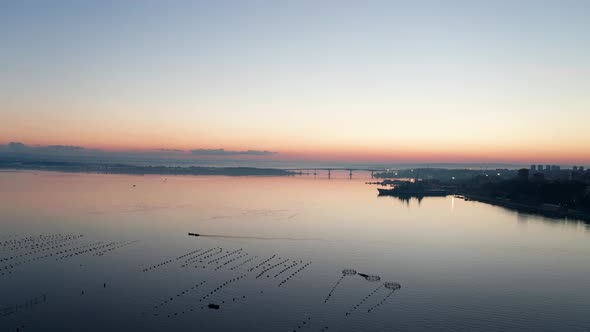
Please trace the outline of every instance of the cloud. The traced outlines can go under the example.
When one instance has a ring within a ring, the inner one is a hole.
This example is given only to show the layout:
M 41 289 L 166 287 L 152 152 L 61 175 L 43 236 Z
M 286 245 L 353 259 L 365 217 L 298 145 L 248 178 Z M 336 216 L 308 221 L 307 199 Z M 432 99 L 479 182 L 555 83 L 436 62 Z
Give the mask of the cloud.
M 10 150 L 22 150 L 27 149 L 27 146 L 24 144 L 20 142 L 9 142 L 5 147 Z M 0 147 L 4 147 L 2 146 L 0 146 Z
M 54 151 L 58 152 L 65 151 L 78 151 L 85 150 L 85 148 L 83 147 L 78 146 L 60 145 L 50 145 L 46 147 L 45 148 L 45 149 Z
M 264 150 L 252 150 L 236 151 L 221 149 L 195 149 L 190 152 L 195 155 L 210 156 L 231 156 L 240 155 L 261 156 L 265 156 L 277 154 L 277 152 L 270 151 Z
M 237 161 L 242 159 L 247 160 L 256 159 L 256 157 L 269 156 L 277 154 L 277 152 L 262 150 L 245 150 L 241 151 L 218 149 L 200 149 L 188 150 L 162 148 L 149 151 L 112 151 L 89 148 L 72 145 L 30 145 L 19 142 L 10 142 L 6 144 L 0 144 L 0 158 L 11 158 L 15 160 L 41 159 L 46 160 L 90 162 L 101 161 L 136 163 L 134 162 L 154 162 L 170 160 L 181 161 L 181 160 L 192 161 L 203 159 L 222 159 L 227 160 L 231 157 Z
M 79 146 L 65 145 L 49 145 L 45 146 L 35 145 L 28 145 L 21 142 L 10 142 L 5 145 L 0 145 L 0 152 L 3 152 L 21 154 L 25 153 L 28 154 L 75 154 L 95 152 L 100 152 L 100 150 L 94 149 L 87 149 L 83 147 Z
M 184 150 L 178 149 L 171 149 L 161 148 L 163 149 L 159 149 L 156 151 L 165 152 L 173 152 L 177 153 L 178 152 L 184 152 Z
M 32 145 L 27 145 L 21 142 L 10 142 L 5 145 L 0 145 L 0 147 L 12 150 L 31 150 L 40 149 L 58 151 L 78 151 L 86 149 L 80 146 L 62 145 L 54 145 L 40 146 L 36 145 L 30 146 Z

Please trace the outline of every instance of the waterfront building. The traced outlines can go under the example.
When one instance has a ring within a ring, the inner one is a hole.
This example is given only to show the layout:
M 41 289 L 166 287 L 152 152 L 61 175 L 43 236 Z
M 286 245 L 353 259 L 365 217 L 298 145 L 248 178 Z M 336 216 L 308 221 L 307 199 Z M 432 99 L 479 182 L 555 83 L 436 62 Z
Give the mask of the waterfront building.
M 529 174 L 529 169 L 523 168 L 521 169 L 519 169 L 517 175 L 518 179 L 523 180 L 528 180 Z
M 533 182 L 544 182 L 545 178 L 545 175 L 542 173 L 537 172 L 533 174 L 532 179 Z

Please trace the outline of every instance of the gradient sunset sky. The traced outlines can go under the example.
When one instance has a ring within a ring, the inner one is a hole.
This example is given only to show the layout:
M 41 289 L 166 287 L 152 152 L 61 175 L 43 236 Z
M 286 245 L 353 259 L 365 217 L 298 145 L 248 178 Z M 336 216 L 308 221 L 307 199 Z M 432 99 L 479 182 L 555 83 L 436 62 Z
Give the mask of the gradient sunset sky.
M 273 158 L 312 160 L 458 162 L 590 162 L 590 1 L 167 1 L 22 1 L 1 1 L 0 7 L 0 144 L 19 142 L 34 145 L 72 145 L 109 150 L 195 149 L 264 150 L 279 152 Z

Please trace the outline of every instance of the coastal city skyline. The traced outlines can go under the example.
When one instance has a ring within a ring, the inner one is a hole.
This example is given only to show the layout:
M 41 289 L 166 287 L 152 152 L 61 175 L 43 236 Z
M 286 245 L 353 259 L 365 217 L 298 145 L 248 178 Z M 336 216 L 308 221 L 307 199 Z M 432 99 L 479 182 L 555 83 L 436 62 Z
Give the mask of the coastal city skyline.
M 176 2 L 172 4 L 103 1 L 94 4 L 71 2 L 42 3 L 32 7 L 23 2 L 3 3 L 0 13 L 4 50 L 0 56 L 3 75 L 0 92 L 1 145 L 18 142 L 31 146 L 64 145 L 109 151 L 150 153 L 164 149 L 203 152 L 224 149 L 235 159 L 294 161 L 462 163 L 496 162 L 528 165 L 533 162 L 570 165 L 590 163 L 588 122 L 590 117 L 587 89 L 590 83 L 590 47 L 586 41 L 590 23 L 586 18 L 588 3 L 575 1 L 538 3 L 533 1 L 509 2 L 428 2 L 428 6 L 395 2 L 301 2 L 296 5 L 285 2 L 273 2 L 261 7 L 247 2 Z M 259 154 L 246 151 L 267 151 L 275 154 Z

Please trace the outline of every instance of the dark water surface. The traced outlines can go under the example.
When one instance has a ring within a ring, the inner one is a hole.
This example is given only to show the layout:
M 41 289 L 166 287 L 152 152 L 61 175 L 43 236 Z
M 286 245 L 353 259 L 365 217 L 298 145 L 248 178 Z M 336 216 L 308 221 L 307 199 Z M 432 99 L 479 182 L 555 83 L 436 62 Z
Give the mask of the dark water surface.
M 326 331 L 590 331 L 590 233 L 587 224 L 519 214 L 499 207 L 447 197 L 405 202 L 390 197 L 377 197 L 375 186 L 365 185 L 363 179 L 314 177 L 276 178 L 181 177 L 75 174 L 31 172 L 0 172 L 0 331 L 24 331 Z M 362 277 L 359 273 L 381 277 L 375 282 Z M 358 274 L 342 275 L 342 269 L 354 269 Z M 188 231 L 211 236 L 188 237 Z M 385 282 L 400 283 L 401 289 L 393 287 Z

